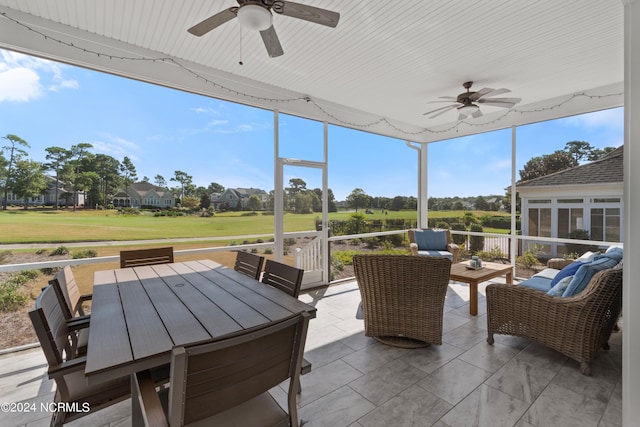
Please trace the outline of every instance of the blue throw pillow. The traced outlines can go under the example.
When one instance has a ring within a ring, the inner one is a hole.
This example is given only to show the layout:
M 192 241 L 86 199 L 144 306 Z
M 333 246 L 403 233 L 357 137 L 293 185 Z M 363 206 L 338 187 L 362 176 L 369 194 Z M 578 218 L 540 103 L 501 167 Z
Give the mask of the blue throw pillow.
M 578 294 L 585 289 L 587 285 L 594 275 L 598 272 L 606 269 L 615 267 L 618 263 L 612 258 L 603 256 L 598 258 L 591 263 L 585 264 L 580 267 L 569 284 L 562 297 L 566 297 Z
M 446 250 L 447 240 L 445 231 L 435 230 L 415 230 L 414 233 L 414 238 L 419 250 Z
M 566 289 L 571 281 L 573 277 L 574 276 L 566 276 L 561 280 L 547 292 L 549 295 L 553 296 L 557 296 L 561 297 L 564 293 Z
M 561 270 L 557 274 L 551 281 L 550 286 L 553 287 L 562 279 L 566 277 L 575 275 L 576 271 L 584 264 L 580 261 L 575 261 L 570 264 L 566 266 Z

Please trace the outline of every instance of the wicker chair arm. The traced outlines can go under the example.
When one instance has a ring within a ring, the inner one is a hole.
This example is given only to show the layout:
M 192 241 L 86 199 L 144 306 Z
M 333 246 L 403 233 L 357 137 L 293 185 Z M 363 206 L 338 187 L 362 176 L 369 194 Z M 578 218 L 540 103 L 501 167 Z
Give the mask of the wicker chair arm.
M 458 262 L 459 254 L 460 249 L 458 245 L 454 243 L 450 243 L 448 244 L 447 245 L 447 250 L 452 254 L 453 258 L 452 263 L 454 263 L 454 264 Z
M 415 243 L 410 243 L 410 247 L 411 255 L 418 255 L 418 245 Z

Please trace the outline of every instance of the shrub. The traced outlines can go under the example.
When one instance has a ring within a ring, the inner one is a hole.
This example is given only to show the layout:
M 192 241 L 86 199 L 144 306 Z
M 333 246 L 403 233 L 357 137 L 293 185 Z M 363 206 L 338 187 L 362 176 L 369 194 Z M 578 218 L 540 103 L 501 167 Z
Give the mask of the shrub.
M 354 255 L 359 253 L 358 251 L 352 250 L 346 250 L 344 251 L 336 251 L 332 253 L 332 259 L 336 260 L 335 261 L 335 262 L 339 262 L 343 265 L 352 265 L 353 261 L 353 257 Z
M 265 248 L 264 250 L 264 254 L 273 254 L 273 252 L 272 248 Z
M 38 255 L 43 255 L 47 253 L 48 252 L 47 249 L 39 249 L 35 252 L 37 256 Z
M 0 264 L 3 264 L 7 262 L 12 253 L 9 251 L 3 251 L 1 252 L 0 253 Z
M 467 238 L 463 235 L 459 234 L 451 234 L 452 242 L 458 245 L 462 245 L 465 243 L 466 239 Z M 451 226 L 451 230 L 462 231 L 466 231 L 466 226 L 462 223 L 453 223 Z
M 517 263 L 522 265 L 527 268 L 530 268 L 536 265 L 540 265 L 541 264 L 537 257 L 530 251 L 528 250 L 522 255 L 517 257 L 516 259 Z
M 470 253 L 474 254 L 483 250 L 484 248 L 484 236 L 470 236 L 469 240 L 470 240 L 469 246 Z M 476 232 L 483 232 L 483 227 L 477 224 L 472 224 L 469 231 Z
M 67 247 L 63 246 L 59 246 L 51 252 L 50 256 L 58 256 L 65 255 L 69 254 L 69 251 Z
M 0 311 L 14 311 L 22 307 L 29 298 L 22 288 L 23 285 L 36 278 L 40 275 L 40 272 L 36 270 L 25 270 L 10 275 L 6 281 L 0 284 Z
M 507 258 L 507 254 L 503 253 L 498 246 L 495 246 L 494 248 L 488 251 L 481 251 L 477 253 L 477 256 L 484 261 L 492 261 L 498 259 L 503 259 Z
M 88 258 L 98 257 L 97 256 L 97 251 L 96 251 L 92 249 L 88 249 L 86 250 L 78 251 L 73 253 L 72 256 L 73 259 Z
M 252 248 L 250 252 L 253 254 L 257 254 L 258 253 L 258 249 L 256 248 Z

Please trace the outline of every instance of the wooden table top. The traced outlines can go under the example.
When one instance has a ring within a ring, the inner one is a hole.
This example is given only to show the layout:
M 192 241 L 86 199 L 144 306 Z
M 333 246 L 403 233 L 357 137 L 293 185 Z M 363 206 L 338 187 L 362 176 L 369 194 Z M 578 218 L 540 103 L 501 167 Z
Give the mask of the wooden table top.
M 479 269 L 469 269 L 469 262 L 460 262 L 462 263 L 452 264 L 451 269 L 451 279 L 461 281 L 472 280 L 481 282 L 486 280 L 489 278 L 493 278 L 508 273 L 512 270 L 512 266 L 509 264 L 503 264 L 488 262 L 483 262 L 483 267 Z
M 314 318 L 316 309 L 276 289 L 270 287 L 210 260 L 194 261 L 101 271 L 95 273 L 87 359 L 85 373 L 90 382 L 99 382 L 170 363 L 171 347 L 219 337 L 227 334 L 265 325 L 305 312 Z

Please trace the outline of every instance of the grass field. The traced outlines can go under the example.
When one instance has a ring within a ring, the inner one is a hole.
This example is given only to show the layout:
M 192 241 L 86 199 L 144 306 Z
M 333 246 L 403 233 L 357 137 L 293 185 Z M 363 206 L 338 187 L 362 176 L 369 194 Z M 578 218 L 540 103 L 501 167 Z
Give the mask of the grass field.
M 270 215 L 248 215 L 242 212 L 233 212 L 219 213 L 212 217 L 189 216 L 175 217 L 156 217 L 146 213 L 138 215 L 121 215 L 113 210 L 81 210 L 74 212 L 67 210 L 54 211 L 50 209 L 28 210 L 18 209 L 14 210 L 0 211 L 0 244 L 21 243 L 55 243 L 114 240 L 119 241 L 170 238 L 212 237 L 259 234 L 272 234 L 274 229 L 274 217 Z M 285 214 L 285 232 L 315 230 L 315 219 L 321 216 L 317 213 L 311 214 Z M 366 214 L 367 220 L 401 219 L 416 220 L 416 211 L 386 211 L 386 215 L 377 209 L 373 214 Z M 429 218 L 436 218 L 462 216 L 464 211 L 434 211 L 429 213 Z M 338 212 L 329 214 L 329 220 L 348 220 L 352 212 Z M 473 212 L 478 217 L 488 212 Z

